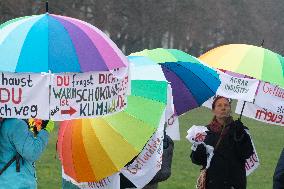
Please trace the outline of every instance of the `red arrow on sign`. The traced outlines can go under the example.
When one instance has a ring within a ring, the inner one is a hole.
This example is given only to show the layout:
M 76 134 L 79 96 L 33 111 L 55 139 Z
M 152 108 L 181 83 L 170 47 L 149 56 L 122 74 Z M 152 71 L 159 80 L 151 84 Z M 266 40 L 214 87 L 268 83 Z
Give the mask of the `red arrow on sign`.
M 75 109 L 70 106 L 70 109 L 68 110 L 61 110 L 61 114 L 69 114 L 70 116 L 77 112 Z

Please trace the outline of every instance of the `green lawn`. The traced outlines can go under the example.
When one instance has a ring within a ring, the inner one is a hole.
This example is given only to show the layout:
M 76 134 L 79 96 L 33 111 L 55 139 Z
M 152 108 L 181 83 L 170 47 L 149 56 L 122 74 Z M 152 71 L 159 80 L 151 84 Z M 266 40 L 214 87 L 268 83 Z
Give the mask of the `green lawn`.
M 244 124 L 250 129 L 260 160 L 260 167 L 248 177 L 248 189 L 267 189 L 272 188 L 272 178 L 275 166 L 281 151 L 284 146 L 284 128 L 266 124 L 243 117 L 242 119 Z M 188 113 L 180 117 L 181 140 L 175 142 L 175 148 L 172 169 L 172 176 L 167 181 L 160 183 L 159 188 L 170 189 L 194 189 L 196 179 L 199 173 L 199 167 L 192 164 L 189 157 L 191 144 L 185 139 L 186 132 L 193 124 L 198 125 L 204 125 L 210 121 L 212 115 L 209 109 L 205 108 L 199 108 Z M 54 189 L 61 188 L 61 167 L 57 157 L 55 159 L 56 151 L 56 132 L 54 132 L 49 143 L 48 148 L 37 164 L 38 188 L 41 189 Z M 237 118 L 236 114 L 233 118 Z

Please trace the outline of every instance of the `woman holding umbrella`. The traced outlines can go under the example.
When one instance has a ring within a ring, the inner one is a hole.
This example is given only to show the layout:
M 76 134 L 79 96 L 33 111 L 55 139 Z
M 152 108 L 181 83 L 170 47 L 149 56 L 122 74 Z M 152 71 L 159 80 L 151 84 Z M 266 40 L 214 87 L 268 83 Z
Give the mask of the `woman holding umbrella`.
M 198 182 L 199 188 L 214 189 L 246 189 L 246 177 L 245 162 L 253 153 L 253 147 L 249 136 L 245 130 L 246 128 L 240 120 L 234 121 L 230 115 L 231 109 L 230 99 L 220 96 L 219 96 L 214 99 L 212 106 L 212 111 L 214 115 L 213 119 L 209 125 L 207 125 L 208 131 L 206 131 L 206 135 L 203 143 L 198 143 L 198 144 L 191 154 L 192 162 L 198 165 L 202 165 L 204 170 L 202 171 L 203 175 L 200 175 Z M 208 166 L 207 153 L 206 146 L 212 146 L 214 149 L 214 154 Z

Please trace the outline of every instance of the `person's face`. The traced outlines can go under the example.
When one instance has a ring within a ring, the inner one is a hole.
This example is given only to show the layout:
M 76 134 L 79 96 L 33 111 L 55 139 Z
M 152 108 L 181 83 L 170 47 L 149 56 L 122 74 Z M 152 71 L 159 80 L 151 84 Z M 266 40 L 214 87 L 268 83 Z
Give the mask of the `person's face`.
M 214 115 L 215 115 L 217 119 L 222 119 L 226 118 L 230 116 L 231 107 L 229 102 L 228 100 L 224 98 L 221 98 L 217 100 L 215 104 L 215 108 L 212 110 Z

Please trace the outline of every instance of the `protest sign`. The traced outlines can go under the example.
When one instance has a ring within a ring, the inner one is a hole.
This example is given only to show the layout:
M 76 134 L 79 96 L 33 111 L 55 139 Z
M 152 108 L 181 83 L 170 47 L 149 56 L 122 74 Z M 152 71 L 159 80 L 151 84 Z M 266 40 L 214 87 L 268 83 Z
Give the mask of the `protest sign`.
M 0 116 L 8 118 L 9 117 L 25 119 L 28 118 L 32 118 L 49 119 L 49 75 L 44 74 L 40 74 L 8 73 L 0 72 Z
M 284 89 L 281 88 L 275 85 L 270 84 L 266 82 L 261 82 L 258 89 L 255 99 L 254 104 L 255 104 L 260 107 L 270 110 L 275 113 L 280 114 L 284 114 Z
M 259 81 L 255 79 L 242 78 L 231 76 L 222 72 L 220 72 L 220 76 L 221 83 L 216 93 L 218 95 L 233 99 L 244 100 L 249 102 L 253 102 L 256 90 L 257 90 L 258 85 Z
M 177 114 L 175 113 L 174 106 L 173 102 L 172 89 L 170 85 L 168 85 L 167 99 L 166 116 L 166 134 L 171 137 L 172 140 L 180 140 L 179 122 Z
M 126 106 L 126 98 L 128 87 L 129 80 L 127 74 L 123 77 L 119 78 L 114 76 L 111 72 L 98 72 L 76 73 L 56 74 L 52 75 L 51 79 L 51 83 L 50 116 L 52 120 L 64 120 L 68 119 L 92 117 L 96 117 L 117 112 L 123 110 Z
M 242 115 L 243 115 L 250 118 L 267 123 L 277 125 L 284 126 L 284 114 L 275 113 L 265 108 L 262 108 L 254 104 L 250 103 L 246 103 L 244 107 Z M 243 106 L 243 102 L 241 101 L 240 100 L 237 104 L 235 112 L 239 115 L 241 111 Z
M 246 158 L 245 166 L 246 172 L 246 176 L 250 175 L 253 171 L 257 169 L 260 164 L 260 163 L 256 150 L 254 143 L 248 130 L 246 130 L 247 134 L 250 136 L 251 142 L 253 146 L 253 153 L 247 160 Z
M 120 189 L 120 177 L 119 173 L 117 173 L 111 176 L 105 178 L 97 182 L 83 182 L 79 183 L 77 182 L 73 179 L 64 173 L 64 171 L 62 168 L 62 178 L 70 182 L 74 185 L 75 185 L 81 189 Z

